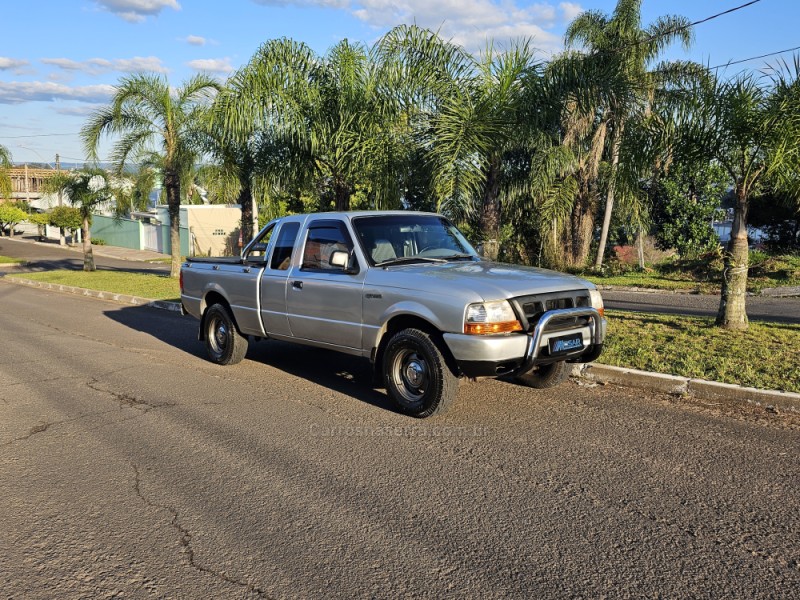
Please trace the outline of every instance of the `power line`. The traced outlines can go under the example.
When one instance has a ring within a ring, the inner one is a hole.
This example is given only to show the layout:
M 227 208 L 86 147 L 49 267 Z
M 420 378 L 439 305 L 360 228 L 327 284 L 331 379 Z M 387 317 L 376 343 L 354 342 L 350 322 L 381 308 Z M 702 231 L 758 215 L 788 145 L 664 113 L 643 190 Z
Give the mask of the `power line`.
M 708 17 L 674 28 L 632 44 L 631 46 L 639 45 L 670 34 L 680 32 L 695 26 L 735 12 L 761 2 L 761 0 L 752 0 L 746 3 L 712 15 Z
M 702 19 L 688 23 L 648 37 L 644 39 L 636 41 L 618 48 L 596 53 L 593 55 L 613 54 L 618 53 L 633 47 L 644 44 L 659 38 L 686 30 L 692 27 L 738 11 L 758 3 L 763 0 L 751 0 L 743 4 L 712 15 Z
M 65 136 L 70 136 L 79 135 L 81 132 L 75 132 L 71 133 L 60 133 L 38 134 L 25 135 L 13 136 L 0 136 L 0 139 L 12 139 L 33 138 L 42 137 Z
M 691 23 L 690 26 L 701 24 L 716 18 L 739 10 L 760 2 L 762 0 L 753 0 L 744 4 L 727 10 L 719 13 L 698 21 Z
M 784 53 L 793 51 L 800 50 L 800 46 L 796 46 L 796 47 L 752 57 L 738 60 L 732 61 L 712 67 L 709 67 L 709 69 L 717 69 L 729 66 L 760 59 L 769 57 Z

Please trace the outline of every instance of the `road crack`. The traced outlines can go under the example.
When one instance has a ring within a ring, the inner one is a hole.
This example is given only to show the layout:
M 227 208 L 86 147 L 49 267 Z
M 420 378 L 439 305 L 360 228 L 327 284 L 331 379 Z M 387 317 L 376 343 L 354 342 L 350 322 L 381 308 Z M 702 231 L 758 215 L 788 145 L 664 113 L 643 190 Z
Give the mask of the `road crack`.
M 110 395 L 114 400 L 120 404 L 120 408 L 127 407 L 136 409 L 146 413 L 154 409 L 174 406 L 174 403 L 166 402 L 159 403 L 147 401 L 125 393 L 116 392 L 112 390 L 106 389 L 100 386 L 100 382 L 97 378 L 93 378 L 86 383 L 87 387 L 95 391 Z
M 107 410 L 85 413 L 71 418 L 56 421 L 42 422 L 30 428 L 27 434 L 13 439 L 2 444 L 2 447 L 7 447 L 18 442 L 26 441 L 36 435 L 47 431 L 54 426 L 70 423 L 97 416 L 101 416 L 116 411 Z
M 255 594 L 260 598 L 270 599 L 264 590 L 248 582 L 232 578 L 224 572 L 220 572 L 199 563 L 192 546 L 192 533 L 180 522 L 179 513 L 174 507 L 153 502 L 144 495 L 141 488 L 142 479 L 140 470 L 137 464 L 131 463 L 135 475 L 134 486 L 134 491 L 144 504 L 151 508 L 165 510 L 173 516 L 170 522 L 171 527 L 178 533 L 181 546 L 190 566 L 197 571 L 203 574 L 210 575 L 226 583 L 246 589 L 250 593 Z

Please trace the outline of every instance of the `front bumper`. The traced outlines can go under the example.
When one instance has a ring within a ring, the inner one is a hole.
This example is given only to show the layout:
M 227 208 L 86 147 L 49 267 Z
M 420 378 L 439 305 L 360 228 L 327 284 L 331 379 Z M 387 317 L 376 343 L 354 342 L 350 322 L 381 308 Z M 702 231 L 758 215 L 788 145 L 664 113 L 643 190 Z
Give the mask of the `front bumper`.
M 501 336 L 481 336 L 461 334 L 444 334 L 444 340 L 456 361 L 461 374 L 470 377 L 496 376 L 527 372 L 537 365 L 563 361 L 572 362 L 592 362 L 601 354 L 606 333 L 607 324 L 596 309 L 589 307 L 550 310 L 544 313 L 537 323 L 533 331 L 526 334 L 512 334 Z M 583 347 L 551 357 L 548 352 L 550 338 L 581 333 L 584 341 Z M 557 324 L 558 320 L 587 318 L 587 323 L 572 327 L 565 327 Z

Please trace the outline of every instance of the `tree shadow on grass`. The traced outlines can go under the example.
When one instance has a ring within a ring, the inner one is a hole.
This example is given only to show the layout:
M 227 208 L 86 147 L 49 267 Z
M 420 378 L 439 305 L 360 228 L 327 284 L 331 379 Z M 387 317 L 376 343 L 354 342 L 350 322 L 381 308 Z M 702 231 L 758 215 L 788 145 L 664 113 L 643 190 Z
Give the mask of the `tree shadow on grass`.
M 268 365 L 294 376 L 305 379 L 373 406 L 392 412 L 398 412 L 394 405 L 384 392 L 375 390 L 372 385 L 372 370 L 368 360 L 333 351 L 272 340 L 250 342 L 245 360 L 238 365 L 220 368 L 230 369 L 234 377 L 236 369 L 258 369 Z M 137 306 L 109 310 L 104 313 L 110 319 L 133 329 L 150 335 L 189 355 L 206 360 L 205 344 L 197 339 L 199 321 L 176 313 L 147 307 Z

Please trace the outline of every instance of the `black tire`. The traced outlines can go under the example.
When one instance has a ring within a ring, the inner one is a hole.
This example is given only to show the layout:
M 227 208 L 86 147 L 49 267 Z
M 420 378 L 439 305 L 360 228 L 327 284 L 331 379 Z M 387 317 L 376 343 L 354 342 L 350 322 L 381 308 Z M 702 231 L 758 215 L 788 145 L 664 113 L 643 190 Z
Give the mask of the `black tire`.
M 207 353 L 211 361 L 221 365 L 229 365 L 239 363 L 244 357 L 247 351 L 248 340 L 238 332 L 234 321 L 227 307 L 221 304 L 214 304 L 207 309 L 204 321 L 204 336 Z
M 571 374 L 572 368 L 572 364 L 565 362 L 558 362 L 538 367 L 527 373 L 518 375 L 514 378 L 516 382 L 526 386 L 539 389 L 543 389 L 555 387 L 567 380 Z
M 389 395 L 404 413 L 419 418 L 423 418 L 442 413 L 446 410 L 456 396 L 458 389 L 458 379 L 449 368 L 441 351 L 428 333 L 417 329 L 410 328 L 396 332 L 389 341 L 384 354 L 382 367 L 386 388 Z

